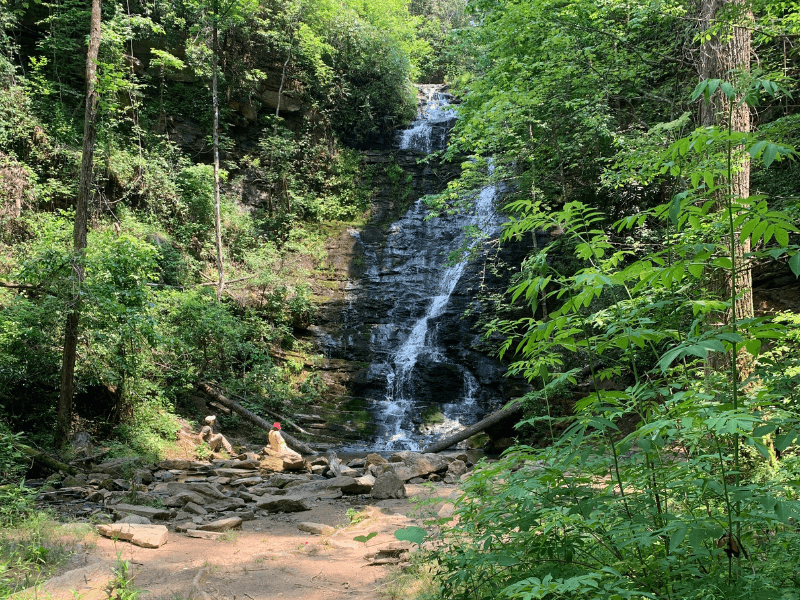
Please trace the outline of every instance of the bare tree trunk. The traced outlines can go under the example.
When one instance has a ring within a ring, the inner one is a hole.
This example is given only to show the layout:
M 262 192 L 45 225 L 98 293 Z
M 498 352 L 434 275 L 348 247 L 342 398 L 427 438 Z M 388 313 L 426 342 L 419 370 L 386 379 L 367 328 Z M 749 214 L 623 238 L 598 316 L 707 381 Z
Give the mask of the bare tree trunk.
M 752 21 L 752 14 L 744 9 L 744 0 L 703 0 L 700 9 L 701 30 L 706 31 L 717 29 L 717 33 L 702 44 L 698 68 L 700 79 L 718 78 L 736 85 L 739 71 L 750 69 L 751 35 L 748 27 L 730 24 L 720 19 L 720 11 L 733 9 L 738 15 L 722 15 L 728 17 L 735 16 L 746 25 Z M 734 279 L 724 277 L 711 282 L 720 297 L 731 298 L 734 290 L 738 292 L 732 309 L 720 317 L 726 324 L 733 319 L 740 320 L 754 315 L 751 266 L 745 256 L 750 250 L 749 239 L 741 244 L 737 236 L 731 243 L 737 258 L 737 269 Z M 737 96 L 734 104 L 718 89 L 708 103 L 701 103 L 700 114 L 701 123 L 706 126 L 717 125 L 722 128 L 730 126 L 733 131 L 746 133 L 751 130 L 750 108 Z M 749 197 L 750 185 L 750 170 L 749 157 L 745 150 L 736 150 L 733 162 L 733 172 L 730 183 L 731 201 Z M 711 357 L 712 368 L 724 368 L 725 357 L 721 355 Z M 741 375 L 746 377 L 750 366 L 742 364 Z M 728 198 L 721 198 L 724 203 Z
M 484 430 L 490 426 L 510 416 L 514 415 L 522 410 L 523 406 L 520 401 L 514 401 L 508 406 L 500 410 L 493 413 L 479 422 L 435 443 L 429 445 L 422 450 L 423 453 L 428 453 L 439 452 Z
M 214 117 L 213 122 L 213 144 L 214 166 L 214 203 L 216 255 L 218 274 L 217 301 L 220 300 L 224 287 L 224 276 L 222 256 L 220 201 L 219 164 L 219 102 L 217 85 L 218 57 L 218 32 L 216 22 L 213 27 L 212 50 L 212 93 Z
M 79 185 L 73 233 L 75 257 L 74 265 L 75 279 L 71 311 L 67 317 L 62 362 L 61 380 L 54 437 L 54 445 L 58 448 L 63 447 L 67 440 L 72 417 L 72 400 L 74 389 L 74 377 L 80 313 L 80 288 L 84 278 L 83 257 L 87 242 L 88 207 L 92 188 L 93 156 L 96 137 L 96 122 L 98 95 L 96 88 L 97 76 L 97 61 L 101 31 L 101 0 L 92 0 L 89 43 L 86 67 L 86 83 L 87 87 L 83 146 Z

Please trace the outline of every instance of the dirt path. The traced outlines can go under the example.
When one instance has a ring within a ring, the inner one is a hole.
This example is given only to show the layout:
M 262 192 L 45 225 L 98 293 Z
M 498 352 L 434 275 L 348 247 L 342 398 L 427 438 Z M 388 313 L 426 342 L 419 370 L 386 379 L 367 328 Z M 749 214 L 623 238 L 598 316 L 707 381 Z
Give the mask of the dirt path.
M 323 600 L 341 598 L 380 599 L 382 583 L 391 566 L 373 566 L 364 556 L 391 544 L 398 544 L 393 534 L 396 529 L 418 523 L 411 500 L 372 501 L 367 505 L 359 505 L 344 499 L 320 500 L 312 510 L 299 513 L 280 514 L 245 522 L 241 531 L 232 532 L 219 540 L 198 539 L 170 531 L 167 544 L 157 549 L 147 549 L 98 536 L 95 546 L 86 552 L 82 561 L 85 566 L 101 560 L 111 566 L 119 558 L 130 563 L 136 588 L 146 590 L 142 600 L 274 600 Z M 456 486 L 440 485 L 432 490 L 414 485 L 407 485 L 408 496 L 436 497 L 442 501 L 435 509 L 456 493 Z M 321 535 L 308 533 L 297 529 L 300 522 L 312 522 L 336 528 Z M 359 510 L 366 519 L 351 525 L 346 512 L 351 508 Z M 354 536 L 379 533 L 366 544 L 354 541 Z M 92 598 L 91 593 L 81 597 Z

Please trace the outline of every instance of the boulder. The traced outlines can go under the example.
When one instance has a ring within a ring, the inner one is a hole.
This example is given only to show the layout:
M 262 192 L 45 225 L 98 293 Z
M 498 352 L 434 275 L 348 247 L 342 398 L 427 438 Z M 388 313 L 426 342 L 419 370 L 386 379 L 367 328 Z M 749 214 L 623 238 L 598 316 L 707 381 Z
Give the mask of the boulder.
M 408 451 L 402 451 L 395 454 L 390 457 L 390 462 L 394 463 L 393 468 L 400 478 L 407 481 L 415 477 L 421 477 L 447 469 L 450 463 L 447 459 L 437 454 L 432 453 L 424 454 Z
M 135 545 L 147 548 L 158 548 L 167 542 L 168 531 L 166 527 L 162 525 L 130 524 L 125 523 L 117 523 L 113 524 L 102 524 L 97 526 L 97 531 L 103 536 L 124 541 L 128 541 Z
M 341 488 L 344 493 L 351 494 L 369 494 L 372 490 L 376 480 L 372 475 L 367 474 L 359 477 L 354 477 L 354 483 L 345 485 Z
M 393 470 L 387 470 L 376 478 L 372 489 L 371 496 L 376 499 L 402 498 L 406 498 L 406 492 L 404 482 Z
M 141 524 L 152 524 L 149 518 L 143 516 L 132 514 L 130 514 L 120 520 L 116 523 Z
M 184 492 L 180 492 L 164 500 L 163 504 L 168 507 L 181 507 L 190 502 L 198 505 L 202 505 L 206 503 L 206 499 L 201 495 L 193 492 L 185 491 Z
M 126 457 L 122 458 L 111 459 L 96 466 L 94 470 L 100 472 L 107 474 L 112 478 L 116 478 L 128 476 L 132 476 L 138 467 L 140 467 L 142 462 L 140 457 Z
M 337 531 L 333 527 L 326 525 L 317 523 L 309 522 L 300 522 L 297 526 L 300 531 L 303 531 L 317 535 L 329 535 Z
M 167 460 L 160 461 L 157 465 L 160 470 L 188 470 L 197 468 L 199 466 L 208 466 L 208 463 L 199 462 L 185 459 L 173 459 Z
M 462 475 L 467 472 L 467 467 L 465 462 L 459 459 L 457 459 L 450 463 L 447 469 L 447 474 L 451 475 L 457 479 Z
M 295 495 L 303 495 L 308 497 L 327 498 L 337 498 L 342 496 L 342 487 L 355 485 L 355 478 L 345 476 L 315 481 L 291 483 L 284 488 L 287 493 Z
M 371 453 L 366 456 L 365 461 L 365 466 L 374 465 L 386 464 L 388 461 L 383 457 L 375 453 Z
M 283 469 L 287 471 L 300 471 L 306 469 L 306 464 L 302 457 L 293 455 L 285 455 L 282 457 L 283 463 Z
M 185 513 L 196 515 L 204 515 L 209 514 L 207 510 L 201 506 L 192 502 L 189 502 L 182 508 Z
M 182 483 L 171 482 L 167 484 L 167 491 L 172 495 L 184 492 L 189 492 L 196 493 L 208 498 L 217 499 L 224 499 L 227 497 L 214 484 L 206 482 Z
M 139 515 L 147 518 L 151 520 L 165 520 L 170 518 L 170 512 L 167 510 L 145 506 L 132 505 L 124 503 L 114 505 L 114 510 L 119 513 Z
M 269 478 L 265 483 L 267 486 L 281 488 L 292 482 L 306 482 L 310 480 L 310 476 L 299 474 L 277 473 Z
M 342 467 L 341 463 L 338 458 L 337 454 L 333 451 L 330 451 L 328 458 L 328 467 L 330 472 L 334 478 L 339 477 L 342 475 L 341 469 Z
M 241 529 L 243 519 L 238 517 L 230 517 L 213 521 L 204 525 L 200 525 L 197 529 L 205 531 L 223 532 L 232 529 Z
M 292 494 L 283 496 L 265 495 L 257 502 L 257 507 L 268 512 L 296 512 L 310 510 L 314 503 L 307 497 Z
M 230 486 L 237 486 L 242 485 L 247 486 L 251 486 L 259 484 L 263 482 L 263 479 L 259 476 L 253 476 L 249 477 L 236 479 L 230 482 Z
M 239 497 L 233 498 L 226 498 L 222 500 L 216 501 L 210 504 L 206 504 L 205 507 L 208 511 L 221 512 L 232 510 L 245 506 L 245 501 Z

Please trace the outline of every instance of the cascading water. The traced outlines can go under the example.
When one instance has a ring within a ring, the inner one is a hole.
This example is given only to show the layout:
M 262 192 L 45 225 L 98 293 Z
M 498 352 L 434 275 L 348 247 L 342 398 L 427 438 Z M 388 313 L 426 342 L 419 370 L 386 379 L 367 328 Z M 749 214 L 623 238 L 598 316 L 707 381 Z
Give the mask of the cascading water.
M 440 345 L 434 324 L 445 311 L 468 263 L 449 264 L 447 255 L 463 246 L 466 226 L 476 227 L 485 234 L 493 234 L 499 225 L 492 206 L 497 192 L 494 186 L 489 186 L 476 195 L 473 214 L 427 219 L 428 208 L 419 200 L 392 226 L 381 259 L 370 260 L 365 269 L 365 278 L 376 288 L 383 284 L 403 288 L 402 297 L 393 296 L 393 306 L 388 312 L 388 322 L 372 327 L 370 343 L 377 357 L 370 366 L 370 378 L 385 380 L 385 391 L 376 411 L 377 434 L 373 447 L 386 450 L 405 449 L 417 450 L 430 441 L 477 421 L 481 412 L 477 399 L 479 384 L 467 367 L 447 357 L 447 348 Z M 445 147 L 445 136 L 455 117 L 446 97 L 435 88 L 421 88 L 427 99 L 417 119 L 400 137 L 400 150 L 428 153 Z M 441 372 L 449 377 L 446 391 L 438 389 L 435 395 L 426 389 L 424 373 Z

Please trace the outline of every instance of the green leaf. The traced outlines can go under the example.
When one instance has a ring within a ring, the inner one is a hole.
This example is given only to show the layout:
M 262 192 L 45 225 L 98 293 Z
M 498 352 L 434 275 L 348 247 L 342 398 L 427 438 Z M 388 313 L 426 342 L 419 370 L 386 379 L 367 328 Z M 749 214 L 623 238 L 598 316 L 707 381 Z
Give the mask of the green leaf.
M 421 546 L 427 534 L 426 530 L 422 528 L 414 526 L 411 526 L 403 529 L 399 529 L 394 532 L 396 539 L 403 541 L 408 541 Z
M 772 163 L 776 157 L 778 150 L 778 146 L 774 144 L 769 143 L 764 151 L 763 160 L 765 168 L 769 168 Z
M 674 552 L 680 545 L 683 541 L 687 533 L 688 529 L 687 525 L 681 525 L 674 531 L 670 537 L 669 548 L 669 552 Z
M 780 228 L 776 226 L 774 232 L 774 236 L 777 242 L 780 246 L 785 247 L 789 245 L 789 237 L 788 232 L 784 229 Z
M 692 263 L 687 266 L 687 269 L 691 275 L 698 279 L 702 278 L 704 270 L 703 265 L 698 263 Z
M 796 277 L 800 277 L 800 251 L 791 257 L 789 261 L 789 266 L 793 273 Z
M 771 433 L 777 429 L 777 424 L 767 424 L 756 427 L 753 431 L 753 437 L 762 437 L 767 434 Z
M 762 149 L 767 145 L 767 141 L 763 140 L 756 143 L 751 147 L 749 151 L 751 158 L 755 158 Z
M 365 536 L 364 535 L 356 536 L 352 539 L 355 541 L 366 544 L 367 542 L 373 538 L 378 535 L 378 532 L 372 532 Z
M 728 82 L 721 82 L 720 88 L 723 93 L 729 100 L 733 100 L 735 97 L 735 90 L 732 85 Z

